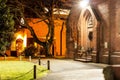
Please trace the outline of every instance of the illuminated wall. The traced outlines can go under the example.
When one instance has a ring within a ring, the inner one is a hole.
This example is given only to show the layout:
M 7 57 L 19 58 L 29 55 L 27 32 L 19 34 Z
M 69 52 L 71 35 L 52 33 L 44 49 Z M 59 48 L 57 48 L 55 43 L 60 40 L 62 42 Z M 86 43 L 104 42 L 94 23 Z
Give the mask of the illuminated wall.
M 54 44 L 54 56 L 65 56 L 66 54 L 66 27 L 64 24 L 63 28 L 62 33 L 62 39 L 60 36 L 61 34 L 60 34 L 62 27 L 63 21 L 61 20 L 58 21 L 57 19 L 55 22 L 55 29 Z M 15 39 L 12 43 L 11 47 L 11 51 L 17 51 L 17 49 L 18 43 L 17 45 L 16 40 L 21 39 L 23 40 L 22 46 L 22 50 L 21 50 L 22 52 L 27 45 L 27 38 L 32 38 L 30 31 L 26 29 L 24 29 L 16 33 L 15 34 Z M 35 22 L 39 20 L 37 19 L 32 19 L 32 22 L 29 22 L 29 23 L 34 30 L 37 36 L 40 40 L 44 40 L 46 35 L 48 31 L 47 25 L 43 22 L 35 23 Z
M 58 21 L 57 19 L 55 22 L 55 30 L 54 43 L 54 47 L 55 47 L 54 51 L 55 49 L 54 53 L 55 51 L 54 56 L 60 56 L 60 44 L 62 44 L 62 50 L 61 48 L 62 52 L 62 56 L 65 56 L 66 52 L 66 29 L 65 25 L 64 25 L 62 33 L 62 41 L 60 41 L 60 33 L 62 26 L 63 21 L 61 20 Z M 34 23 L 38 21 L 38 19 L 32 19 L 32 22 L 28 23 L 32 26 L 30 27 L 33 27 L 34 30 L 37 35 L 38 38 L 41 39 L 45 39 L 45 37 L 48 31 L 47 25 L 43 22 L 36 23 Z M 30 33 L 30 31 L 26 30 L 27 34 L 28 39 L 29 38 L 33 38 L 32 37 Z

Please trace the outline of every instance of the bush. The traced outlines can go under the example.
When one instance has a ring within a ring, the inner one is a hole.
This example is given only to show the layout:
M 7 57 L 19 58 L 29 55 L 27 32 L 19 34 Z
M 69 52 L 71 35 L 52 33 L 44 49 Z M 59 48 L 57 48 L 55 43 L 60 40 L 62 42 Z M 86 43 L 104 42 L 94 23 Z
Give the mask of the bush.
M 104 68 L 103 71 L 104 76 L 105 80 L 114 80 L 113 71 L 111 67 L 109 66 L 108 66 Z
M 26 48 L 23 53 L 25 54 L 25 57 L 30 57 L 28 56 L 35 57 L 35 55 L 38 51 L 36 47 L 33 45 L 31 45 L 27 47 Z

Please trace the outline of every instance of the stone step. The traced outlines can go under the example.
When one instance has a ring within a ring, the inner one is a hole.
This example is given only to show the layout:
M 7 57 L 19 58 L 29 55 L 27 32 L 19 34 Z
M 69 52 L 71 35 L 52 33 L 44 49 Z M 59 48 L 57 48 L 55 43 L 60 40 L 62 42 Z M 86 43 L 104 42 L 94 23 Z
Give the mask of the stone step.
M 86 58 L 77 58 L 74 60 L 84 62 L 90 62 L 93 61 L 89 58 L 84 59 Z
M 120 52 L 114 52 L 114 55 L 119 55 L 120 57 Z

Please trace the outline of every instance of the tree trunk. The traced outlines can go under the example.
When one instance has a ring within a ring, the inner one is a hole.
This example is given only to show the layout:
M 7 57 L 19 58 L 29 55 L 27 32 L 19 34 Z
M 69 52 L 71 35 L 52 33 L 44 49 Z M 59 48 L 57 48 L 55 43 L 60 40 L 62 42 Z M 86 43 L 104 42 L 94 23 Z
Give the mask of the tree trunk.
M 45 52 L 45 56 L 48 57 L 52 57 L 50 50 L 51 45 L 48 43 L 46 43 L 45 47 L 44 45 Z

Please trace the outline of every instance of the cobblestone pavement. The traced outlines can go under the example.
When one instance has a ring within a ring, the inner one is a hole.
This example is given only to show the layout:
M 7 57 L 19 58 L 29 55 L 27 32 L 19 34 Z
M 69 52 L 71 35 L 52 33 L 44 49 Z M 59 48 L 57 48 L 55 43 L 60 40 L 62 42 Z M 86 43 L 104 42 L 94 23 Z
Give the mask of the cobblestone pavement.
M 67 60 L 54 59 L 43 59 L 42 61 L 41 59 L 41 64 L 44 63 L 43 65 L 44 67 L 44 65 L 47 61 L 48 60 L 50 61 L 50 72 L 44 77 L 40 79 L 37 80 L 104 80 L 104 76 L 102 72 L 103 71 L 103 67 L 108 66 L 104 64 L 89 63 L 85 63 L 77 61 L 70 60 L 66 59 Z

